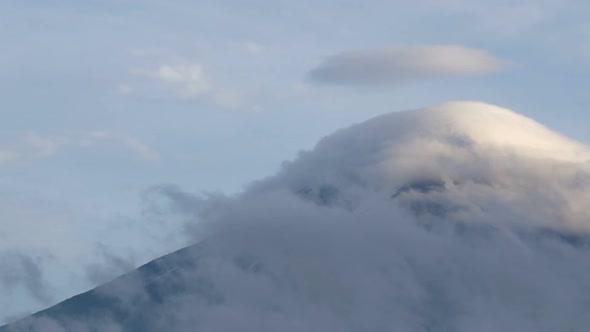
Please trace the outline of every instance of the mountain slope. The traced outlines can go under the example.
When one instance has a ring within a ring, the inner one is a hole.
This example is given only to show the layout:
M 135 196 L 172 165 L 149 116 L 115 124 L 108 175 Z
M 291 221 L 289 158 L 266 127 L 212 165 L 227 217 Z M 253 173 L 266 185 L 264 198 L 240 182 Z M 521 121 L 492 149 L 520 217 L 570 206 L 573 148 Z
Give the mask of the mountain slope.
M 313 151 L 303 152 L 276 175 L 255 183 L 238 197 L 212 198 L 183 211 L 197 211 L 187 226 L 199 234 L 209 234 L 205 241 L 163 257 L 98 288 L 4 328 L 0 331 L 417 331 L 578 331 L 588 329 L 590 304 L 590 215 L 586 207 L 590 199 L 590 149 L 512 111 L 481 103 L 455 102 L 427 109 L 387 114 L 340 131 L 321 140 Z M 196 200 L 183 200 L 177 204 L 195 204 Z
M 178 295 L 184 288 L 178 279 L 178 271 L 194 269 L 199 246 L 195 245 L 172 253 L 148 263 L 131 272 L 92 290 L 73 297 L 10 326 L 0 327 L 0 331 L 23 331 L 45 329 L 49 317 L 54 323 L 50 323 L 59 331 L 61 323 L 71 330 L 85 329 L 101 331 L 118 330 L 122 328 L 126 331 L 146 331 L 150 330 L 149 314 L 168 297 Z M 203 296 L 208 295 L 204 291 Z

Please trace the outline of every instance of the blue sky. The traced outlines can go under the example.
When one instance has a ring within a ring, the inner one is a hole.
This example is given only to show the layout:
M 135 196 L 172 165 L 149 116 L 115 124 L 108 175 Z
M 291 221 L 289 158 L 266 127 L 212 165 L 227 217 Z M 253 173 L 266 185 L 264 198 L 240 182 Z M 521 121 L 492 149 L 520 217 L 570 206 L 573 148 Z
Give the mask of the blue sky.
M 53 303 L 93 285 L 85 277 L 85 267 L 105 260 L 100 244 L 122 253 L 135 265 L 185 245 L 181 224 L 145 216 L 144 191 L 155 185 L 174 184 L 193 192 L 237 192 L 247 183 L 275 172 L 283 160 L 292 159 L 300 150 L 311 148 L 319 138 L 337 129 L 391 111 L 417 108 L 451 100 L 478 100 L 510 108 L 582 142 L 590 144 L 590 47 L 589 2 L 580 0 L 506 0 L 326 1 L 161 1 L 157 0 L 53 1 L 0 1 L 0 115 L 0 254 L 23 254 L 39 263 Z M 10 316 L 48 305 L 19 287 L 0 288 L 0 306 L 11 304 Z M 361 75 L 384 74 L 387 80 L 365 85 L 356 74 L 378 57 L 382 66 Z M 327 67 L 352 74 L 346 79 L 315 80 L 311 72 Z

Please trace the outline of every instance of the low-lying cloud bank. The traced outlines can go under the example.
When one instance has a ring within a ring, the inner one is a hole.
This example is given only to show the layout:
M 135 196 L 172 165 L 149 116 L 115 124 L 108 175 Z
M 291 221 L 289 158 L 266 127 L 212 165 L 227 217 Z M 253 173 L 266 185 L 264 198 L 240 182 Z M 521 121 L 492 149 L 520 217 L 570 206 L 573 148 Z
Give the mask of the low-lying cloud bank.
M 590 148 L 557 134 L 521 115 L 485 103 L 449 103 L 425 110 L 388 114 L 339 131 L 321 140 L 314 150 L 302 153 L 275 176 L 259 181 L 237 197 L 195 197 L 170 187 L 157 189 L 170 204 L 165 207 L 192 219 L 186 226 L 200 243 L 160 259 L 52 311 L 16 324 L 8 331 L 90 331 L 97 328 L 101 331 L 447 331 L 581 331 L 590 327 L 590 277 L 590 213 L 586 207 L 590 199 Z

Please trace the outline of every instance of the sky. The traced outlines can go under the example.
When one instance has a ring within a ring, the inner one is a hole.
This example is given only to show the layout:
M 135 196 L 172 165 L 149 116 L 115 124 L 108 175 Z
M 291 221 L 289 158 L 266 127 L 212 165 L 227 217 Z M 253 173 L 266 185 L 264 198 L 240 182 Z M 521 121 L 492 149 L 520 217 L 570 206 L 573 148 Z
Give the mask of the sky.
M 579 0 L 469 1 L 465 0 L 369 1 L 165 1 L 149 0 L 59 1 L 5 1 L 0 2 L 0 113 L 0 258 L 0 306 L 3 320 L 51 305 L 142 263 L 190 243 L 182 215 L 173 218 L 156 213 L 152 187 L 176 185 L 189 192 L 236 193 L 252 181 L 276 172 L 284 160 L 293 159 L 301 149 L 311 149 L 323 135 L 386 112 L 419 108 L 451 100 L 479 100 L 515 110 L 581 142 L 590 144 L 590 93 L 590 26 L 586 20 L 590 2 Z

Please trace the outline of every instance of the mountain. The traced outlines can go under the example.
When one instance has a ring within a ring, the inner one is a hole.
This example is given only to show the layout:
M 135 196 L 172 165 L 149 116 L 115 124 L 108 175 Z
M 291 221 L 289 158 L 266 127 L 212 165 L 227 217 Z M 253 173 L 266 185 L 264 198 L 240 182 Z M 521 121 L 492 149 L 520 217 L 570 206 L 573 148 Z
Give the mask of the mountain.
M 295 160 L 285 163 L 278 174 L 252 184 L 236 197 L 213 197 L 203 200 L 178 200 L 179 208 L 192 213 L 187 227 L 202 239 L 192 246 L 160 258 L 95 289 L 4 327 L 0 331 L 424 331 L 582 331 L 590 327 L 590 277 L 590 210 L 590 148 L 558 134 L 524 116 L 496 106 L 474 102 L 453 102 L 425 109 L 387 114 L 339 131 L 322 139 L 313 150 L 301 152 Z M 163 190 L 161 194 L 173 200 L 178 196 Z

